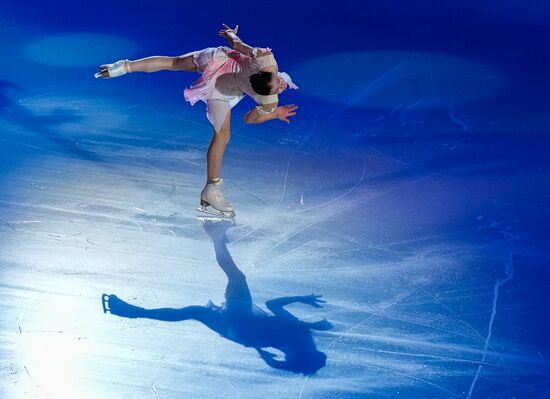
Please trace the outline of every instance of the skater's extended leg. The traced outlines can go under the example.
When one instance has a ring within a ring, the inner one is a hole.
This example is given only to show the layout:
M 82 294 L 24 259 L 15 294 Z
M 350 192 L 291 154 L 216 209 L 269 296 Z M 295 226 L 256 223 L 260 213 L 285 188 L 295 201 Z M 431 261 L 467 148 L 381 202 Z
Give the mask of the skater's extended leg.
M 132 305 L 122 300 L 115 295 L 104 295 L 103 300 L 107 302 L 104 306 L 112 314 L 123 317 L 134 318 L 146 318 L 165 321 L 182 321 L 190 319 L 201 321 L 213 311 L 203 306 L 189 306 L 182 308 L 170 308 L 148 309 Z
M 195 52 L 191 52 L 180 56 L 170 57 L 172 56 L 152 56 L 132 61 L 128 60 L 121 60 L 111 64 L 104 64 L 100 66 L 100 70 L 96 77 L 103 77 L 105 78 L 121 76 L 127 73 L 134 72 L 155 72 L 163 70 L 180 71 L 189 71 L 193 72 L 197 71 L 197 67 L 194 61 L 194 56 Z
M 204 306 L 189 306 L 177 309 L 173 308 L 148 309 L 130 304 L 124 301 L 115 295 L 108 295 L 104 294 L 102 298 L 104 309 L 114 315 L 130 318 L 147 318 L 166 321 L 181 321 L 191 319 L 195 319 L 200 321 L 213 311 Z
M 203 306 L 188 306 L 183 308 L 170 308 L 148 309 L 142 309 L 141 313 L 139 317 L 172 322 L 182 321 L 192 319 L 199 321 L 205 320 L 213 311 Z
M 154 56 L 131 61 L 129 61 L 128 68 L 130 72 L 155 72 L 163 70 L 182 71 L 197 71 L 197 67 L 193 61 L 193 57 L 194 53 L 190 53 L 183 55 L 174 57 L 166 56 Z
M 148 309 L 132 305 L 122 300 L 115 295 L 108 295 L 104 294 L 103 297 L 105 311 L 117 316 L 129 318 L 145 318 L 171 322 L 175 322 L 189 320 L 195 320 L 201 322 L 211 329 L 223 335 L 226 330 L 226 321 L 222 313 L 214 309 L 204 306 L 189 306 L 181 308 L 170 308 Z

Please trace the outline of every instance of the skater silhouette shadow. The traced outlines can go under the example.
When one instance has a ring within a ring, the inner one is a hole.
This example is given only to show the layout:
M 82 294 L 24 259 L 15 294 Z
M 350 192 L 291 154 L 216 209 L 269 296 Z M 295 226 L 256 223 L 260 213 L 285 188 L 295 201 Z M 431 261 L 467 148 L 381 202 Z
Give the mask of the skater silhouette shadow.
M 35 133 L 52 144 L 51 150 L 62 152 L 81 159 L 97 162 L 102 161 L 101 157 L 94 152 L 80 148 L 78 142 L 71 138 L 65 138 L 59 128 L 65 124 L 71 123 L 78 124 L 82 123 L 83 118 L 74 112 L 60 108 L 54 108 L 49 114 L 43 115 L 37 115 L 30 111 L 26 107 L 11 99 L 8 94 L 8 90 L 21 90 L 19 87 L 7 81 L 0 80 L 0 115 L 8 122 Z
M 219 222 L 205 221 L 203 227 L 213 241 L 217 262 L 228 278 L 225 295 L 226 302 L 218 306 L 209 301 L 206 306 L 187 306 L 179 309 L 175 308 L 148 309 L 132 305 L 113 295 L 102 294 L 104 311 L 118 316 L 130 318 L 144 318 L 174 322 L 188 320 L 197 320 L 227 339 L 245 346 L 254 348 L 268 366 L 306 375 L 313 374 L 326 365 L 326 355 L 317 349 L 312 336 L 312 330 L 324 331 L 332 328 L 332 324 L 325 319 L 315 322 L 306 322 L 299 319 L 284 308 L 286 305 L 297 302 L 320 308 L 324 302 L 318 295 L 282 297 L 266 301 L 266 306 L 272 314 L 266 312 L 254 304 L 244 275 L 234 262 L 227 248 L 226 232 L 231 223 L 226 221 Z M 275 348 L 284 354 L 284 358 L 280 358 L 268 348 Z

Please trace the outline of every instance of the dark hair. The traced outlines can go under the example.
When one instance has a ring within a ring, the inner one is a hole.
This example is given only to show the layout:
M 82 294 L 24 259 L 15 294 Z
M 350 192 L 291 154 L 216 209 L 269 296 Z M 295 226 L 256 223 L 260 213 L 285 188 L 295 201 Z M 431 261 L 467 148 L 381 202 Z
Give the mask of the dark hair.
M 250 76 L 250 80 L 252 88 L 257 93 L 261 95 L 267 95 L 271 94 L 271 80 L 273 75 L 271 72 L 261 71 L 257 73 Z

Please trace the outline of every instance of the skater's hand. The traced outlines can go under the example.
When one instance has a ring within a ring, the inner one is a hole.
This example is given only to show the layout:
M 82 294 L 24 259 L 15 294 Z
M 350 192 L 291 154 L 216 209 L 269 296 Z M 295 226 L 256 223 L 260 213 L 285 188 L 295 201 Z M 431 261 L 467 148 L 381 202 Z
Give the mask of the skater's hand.
M 309 295 L 300 297 L 299 302 L 310 305 L 317 308 L 322 308 L 324 303 L 326 303 L 326 301 L 321 299 L 322 295 L 316 295 L 313 294 Z
M 257 351 L 260 356 L 264 361 L 268 361 L 274 359 L 276 355 L 271 352 L 264 350 L 260 348 L 257 348 Z
M 222 23 L 222 27 L 219 32 L 219 36 L 231 41 L 237 34 L 239 27 L 238 25 L 234 26 L 236 27 L 232 29 L 227 25 Z
M 277 116 L 277 118 L 287 123 L 291 123 L 288 117 L 296 115 L 296 114 L 295 110 L 299 108 L 293 104 L 289 104 L 289 105 L 280 106 L 276 108 L 275 113 Z

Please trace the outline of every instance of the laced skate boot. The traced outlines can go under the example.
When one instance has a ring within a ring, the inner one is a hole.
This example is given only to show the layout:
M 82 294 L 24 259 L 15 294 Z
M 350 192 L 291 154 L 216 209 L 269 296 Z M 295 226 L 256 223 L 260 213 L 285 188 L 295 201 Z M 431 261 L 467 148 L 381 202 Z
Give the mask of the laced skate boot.
M 217 216 L 222 216 L 231 218 L 235 216 L 235 210 L 225 197 L 221 189 L 222 185 L 222 180 L 214 182 L 208 181 L 201 193 L 201 208 L 196 209 L 199 211 Z M 208 205 L 214 208 L 217 212 L 207 209 Z
M 126 60 L 120 60 L 114 63 L 110 64 L 106 64 L 100 65 L 100 71 L 94 74 L 95 78 L 101 78 L 99 77 L 107 78 L 111 78 L 118 77 L 130 72 L 129 67 L 129 60 L 125 59 Z

